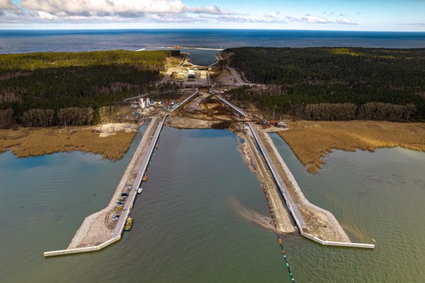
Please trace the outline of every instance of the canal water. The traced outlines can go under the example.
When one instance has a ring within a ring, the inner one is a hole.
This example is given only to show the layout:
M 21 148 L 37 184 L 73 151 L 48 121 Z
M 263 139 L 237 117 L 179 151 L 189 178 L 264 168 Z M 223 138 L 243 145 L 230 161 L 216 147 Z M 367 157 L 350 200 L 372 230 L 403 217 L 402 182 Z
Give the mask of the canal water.
M 183 49 L 180 51 L 191 54 L 190 55 L 190 62 L 196 65 L 207 66 L 208 66 L 215 63 L 216 61 L 216 57 L 215 55 L 221 51 L 216 50 L 196 49 Z
M 188 53 L 189 55 L 190 62 L 196 65 L 203 66 L 208 66 L 214 64 L 216 61 L 216 54 L 220 53 L 220 49 L 213 49 L 191 48 L 183 48 L 179 50 L 183 53 Z M 153 47 L 151 48 L 146 49 L 148 50 L 172 50 L 175 48 L 167 47 Z
M 274 234 L 264 230 L 241 218 L 234 210 L 234 199 L 249 208 L 265 214 L 266 204 L 262 191 L 254 175 L 245 166 L 237 149 L 237 137 L 225 130 L 179 130 L 166 127 L 161 135 L 159 147 L 152 161 L 142 195 L 138 197 L 132 214 L 135 220 L 132 231 L 125 234 L 121 241 L 101 252 L 45 259 L 41 252 L 66 247 L 85 216 L 105 206 L 131 157 L 140 138 L 143 129 L 124 158 L 116 162 L 105 160 L 97 155 L 75 152 L 20 159 L 7 152 L 0 155 L 0 190 L 1 234 L 0 275 L 3 282 L 289 282 Z M 401 149 L 382 149 L 374 153 L 364 152 L 349 153 L 337 151 L 328 156 L 324 168 L 315 176 L 308 174 L 285 143 L 276 135 L 272 137 L 307 196 L 312 202 L 332 211 L 354 239 L 368 242 L 375 238 L 377 247 L 373 251 L 324 247 L 296 236 L 285 236 L 286 249 L 297 282 L 422 282 L 425 276 L 422 266 L 425 261 L 425 226 L 423 221 L 425 192 L 425 154 Z

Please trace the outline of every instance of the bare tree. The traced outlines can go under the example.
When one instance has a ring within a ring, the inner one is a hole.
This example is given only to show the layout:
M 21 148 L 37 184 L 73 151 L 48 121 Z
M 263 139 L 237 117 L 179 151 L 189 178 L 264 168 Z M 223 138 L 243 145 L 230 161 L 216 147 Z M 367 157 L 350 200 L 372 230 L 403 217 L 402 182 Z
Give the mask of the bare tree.
M 68 108 L 63 108 L 58 110 L 57 114 L 58 122 L 59 125 L 75 126 L 82 125 L 87 125 L 92 124 L 94 116 L 94 112 L 92 108 L 90 107 L 86 108 L 72 107 L 66 107 Z
M 55 112 L 51 109 L 30 109 L 32 110 L 25 111 L 21 117 L 22 121 L 25 126 L 36 127 L 48 127 L 53 126 Z
M 6 128 L 10 127 L 13 123 L 13 110 L 9 108 L 10 109 L 1 109 L 0 112 L 0 128 Z

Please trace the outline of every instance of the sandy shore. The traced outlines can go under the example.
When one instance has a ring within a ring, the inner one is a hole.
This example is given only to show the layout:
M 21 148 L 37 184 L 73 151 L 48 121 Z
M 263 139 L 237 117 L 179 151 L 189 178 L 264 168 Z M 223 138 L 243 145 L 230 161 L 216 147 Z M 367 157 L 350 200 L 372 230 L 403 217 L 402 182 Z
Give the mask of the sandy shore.
M 278 133 L 288 144 L 299 159 L 307 168 L 309 172 L 314 173 L 318 171 L 323 163 L 323 157 L 333 150 L 337 150 L 354 151 L 358 149 L 372 151 L 378 148 L 400 147 L 420 151 L 425 151 L 425 123 L 399 123 L 379 121 L 350 121 L 328 122 L 304 121 L 289 122 L 289 130 Z
M 181 129 L 204 129 L 211 128 L 213 124 L 217 123 L 216 121 L 204 120 L 197 119 L 188 117 L 176 116 L 171 116 L 167 121 L 167 126 L 168 126 Z
M 60 152 L 64 152 L 79 151 L 100 154 L 109 159 L 114 160 L 120 159 L 127 151 L 137 131 L 122 127 L 123 131 L 108 132 L 105 136 L 101 138 L 96 126 L 82 126 L 80 127 L 68 127 L 67 129 L 59 128 L 21 128 L 16 130 L 0 129 L 0 153 L 5 151 L 10 150 L 18 157 L 38 156 Z M 137 129 L 137 127 L 135 127 L 131 129 Z

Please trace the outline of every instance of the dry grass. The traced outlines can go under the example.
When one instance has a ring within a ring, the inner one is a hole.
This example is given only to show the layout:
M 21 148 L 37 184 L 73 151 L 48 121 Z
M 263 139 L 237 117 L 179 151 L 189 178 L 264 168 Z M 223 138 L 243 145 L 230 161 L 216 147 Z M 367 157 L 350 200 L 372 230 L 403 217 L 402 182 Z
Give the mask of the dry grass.
M 297 121 L 289 123 L 290 130 L 279 133 L 289 145 L 299 159 L 307 168 L 309 172 L 314 173 L 318 171 L 323 163 L 322 157 L 334 149 L 349 151 L 354 151 L 358 149 L 372 151 L 377 148 L 392 147 L 401 147 L 414 150 L 425 151 L 425 123 L 401 123 L 370 121 L 319 122 L 311 121 Z
M 81 151 L 100 154 L 109 159 L 116 160 L 120 159 L 128 149 L 136 133 L 121 133 L 105 138 L 100 138 L 98 133 L 94 131 L 91 127 L 73 127 L 68 129 L 50 128 L 39 128 L 35 129 L 23 128 L 16 130 L 0 130 L 0 153 L 10 149 L 17 157 L 37 156 L 59 152 Z

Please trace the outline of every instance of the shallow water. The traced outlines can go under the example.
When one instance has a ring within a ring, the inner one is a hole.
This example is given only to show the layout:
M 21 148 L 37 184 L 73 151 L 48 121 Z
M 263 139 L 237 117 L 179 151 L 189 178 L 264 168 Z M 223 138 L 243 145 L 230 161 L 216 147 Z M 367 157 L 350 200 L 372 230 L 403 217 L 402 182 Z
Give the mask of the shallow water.
M 315 175 L 308 174 L 288 146 L 279 136 L 273 134 L 272 138 L 297 180 L 307 198 L 313 203 L 332 212 L 344 227 L 353 241 L 376 242 L 376 248 L 372 251 L 340 248 L 322 247 L 314 243 L 296 238 L 287 242 L 293 264 L 298 272 L 298 282 L 425 282 L 425 270 L 422 266 L 425 262 L 425 221 L 423 221 L 425 213 L 425 153 L 400 148 L 388 149 L 379 149 L 374 152 L 358 151 L 354 152 L 335 151 L 326 157 L 324 167 Z
M 108 202 L 146 127 L 142 126 L 127 154 L 119 161 L 114 162 L 104 159 L 99 155 L 78 152 L 64 153 L 59 153 L 37 157 L 23 158 L 16 158 L 10 151 L 0 155 L 0 221 L 1 232 L 0 237 L 0 276 L 3 282 L 41 282 L 50 271 L 49 261 L 43 258 L 42 253 L 49 249 L 59 249 L 66 248 L 84 218 L 88 215 L 104 207 Z M 56 274 L 58 281 L 60 277 Z
M 243 219 L 231 208 L 233 198 L 244 206 L 263 214 L 267 212 L 263 193 L 254 175 L 246 167 L 237 148 L 236 135 L 224 130 L 179 130 L 166 127 L 161 135 L 159 148 L 152 160 L 142 195 L 138 197 L 132 215 L 135 220 L 133 228 L 121 241 L 101 252 L 45 259 L 41 252 L 66 247 L 85 216 L 105 206 L 131 157 L 140 136 L 136 139 L 127 155 L 119 162 L 112 162 L 95 155 L 76 152 L 56 154 L 33 158 L 17 159 L 9 152 L 0 155 L 0 190 L 1 232 L 0 276 L 4 282 L 287 282 L 288 276 L 284 267 L 275 235 Z M 360 241 L 376 240 L 376 250 L 364 250 L 324 247 L 297 236 L 285 236 L 285 247 L 297 282 L 423 282 L 425 272 L 422 268 L 425 258 L 425 225 L 423 221 L 425 192 L 425 154 L 402 149 L 382 149 L 373 153 L 360 151 L 353 153 L 337 151 L 328 156 L 324 168 L 315 176 L 308 174 L 282 139 L 276 135 L 271 136 L 310 201 L 334 213 L 353 239 Z
M 237 141 L 234 134 L 221 130 L 180 130 L 165 128 L 161 136 L 159 148 L 154 157 L 148 173 L 149 179 L 141 196 L 137 199 L 132 215 L 135 221 L 132 231 L 125 234 L 123 240 L 101 252 L 96 253 L 44 259 L 41 252 L 48 250 L 65 248 L 85 216 L 105 206 L 129 159 L 128 154 L 123 161 L 115 163 L 101 159 L 97 156 L 77 153 L 67 154 L 57 154 L 31 159 L 16 159 L 9 153 L 0 156 L 1 164 L 7 171 L 1 170 L 2 195 L 0 206 L 4 215 L 10 215 L 0 242 L 9 244 L 2 248 L 0 269 L 2 278 L 9 282 L 221 282 L 256 282 L 264 280 L 271 282 L 281 282 L 289 277 L 283 267 L 275 235 L 243 219 L 230 207 L 232 198 L 236 198 L 245 206 L 265 214 L 266 207 L 263 193 L 255 177 L 245 166 L 237 149 Z M 26 176 L 26 180 L 13 181 L 20 176 Z M 31 193 L 23 191 L 27 186 Z M 17 204 L 23 208 L 16 211 Z

